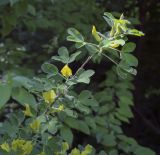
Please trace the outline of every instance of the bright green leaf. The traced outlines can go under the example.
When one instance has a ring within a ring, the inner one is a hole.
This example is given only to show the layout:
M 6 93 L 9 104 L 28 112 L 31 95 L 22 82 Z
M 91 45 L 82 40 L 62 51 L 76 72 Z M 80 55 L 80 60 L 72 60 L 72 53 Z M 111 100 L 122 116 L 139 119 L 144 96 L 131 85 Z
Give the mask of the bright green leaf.
M 79 76 L 77 80 L 77 82 L 82 83 L 86 83 L 87 85 L 90 81 L 90 77 L 95 73 L 93 70 L 86 70 L 88 71 L 83 71 Z
M 43 72 L 47 73 L 51 75 L 57 75 L 58 73 L 58 68 L 54 65 L 49 63 L 45 63 L 43 64 L 42 64 L 41 68 Z
M 67 32 L 68 32 L 69 36 L 67 38 L 68 41 L 79 42 L 84 42 L 84 39 L 80 32 L 74 28 L 69 28 Z

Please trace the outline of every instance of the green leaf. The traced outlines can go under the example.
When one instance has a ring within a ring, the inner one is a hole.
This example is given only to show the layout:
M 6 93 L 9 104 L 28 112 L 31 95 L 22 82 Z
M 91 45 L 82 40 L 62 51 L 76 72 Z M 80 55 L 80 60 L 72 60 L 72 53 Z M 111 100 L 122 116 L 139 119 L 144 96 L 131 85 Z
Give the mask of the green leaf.
M 127 143 L 131 145 L 137 145 L 137 142 L 132 138 L 128 137 L 124 135 L 118 135 L 117 137 L 122 141 Z
M 116 18 L 110 13 L 109 12 L 105 12 L 103 17 L 110 27 L 112 27 L 114 23 L 113 20 L 114 19 Z
M 69 61 L 70 64 L 72 62 L 75 61 L 76 58 L 80 53 L 81 55 L 81 51 L 79 51 L 74 53 L 70 56 Z
M 5 15 L 7 16 L 3 16 L 2 20 L 2 24 L 3 26 L 1 32 L 1 33 L 3 37 L 7 35 L 11 32 L 13 28 L 13 24 L 11 24 L 11 21 L 16 21 L 16 19 L 15 16 L 11 16 L 13 17 L 12 19 L 10 14 L 10 16 Z M 13 20 L 14 18 L 15 20 Z
M 115 114 L 118 119 L 124 122 L 129 123 L 129 122 L 128 118 L 118 113 Z
M 133 117 L 133 114 L 130 107 L 126 105 L 122 105 L 124 106 L 120 105 L 120 108 L 117 109 L 117 112 L 122 115 L 126 117 L 131 118 Z
M 130 66 L 138 67 L 136 66 L 138 66 L 138 60 L 134 55 L 126 53 L 124 53 L 123 56 L 123 61 L 124 59 L 126 63 Z
M 107 146 L 115 146 L 116 145 L 115 136 L 111 134 L 105 134 L 103 138 L 102 144 L 106 145 Z
M 38 117 L 38 119 L 41 123 L 44 122 L 44 123 L 41 130 L 41 134 L 45 134 L 43 133 L 48 130 L 50 133 L 55 134 L 57 131 L 57 119 L 54 119 L 54 118 L 51 120 L 47 122 L 46 123 L 46 119 L 45 116 L 41 115 L 41 117 Z
M 68 108 L 65 108 L 64 112 L 69 116 L 72 117 L 77 118 L 77 113 L 74 111 Z
M 33 81 L 26 77 L 22 76 L 15 76 L 13 79 L 14 83 L 14 86 L 18 87 L 16 86 L 21 87 L 22 86 L 28 89 L 32 87 L 32 84 L 31 84 Z
M 132 99 L 129 98 L 129 96 L 122 96 L 122 95 L 118 97 L 119 99 L 119 104 L 133 105 L 134 104 Z
M 122 51 L 123 52 L 129 53 L 134 51 L 136 47 L 136 44 L 131 42 L 127 43 L 123 46 Z
M 54 65 L 49 63 L 45 63 L 43 64 L 42 64 L 41 68 L 43 72 L 47 73 L 51 75 L 57 75 L 58 73 L 58 68 Z
M 119 65 L 117 66 L 117 70 L 120 73 L 120 75 L 122 75 L 123 76 L 124 75 L 124 77 L 128 75 L 124 71 L 128 72 L 128 73 L 131 73 L 131 74 L 136 75 L 137 73 L 136 69 L 134 69 L 134 68 L 130 67 L 130 65 L 126 63 L 126 61 L 125 60 L 123 60 L 119 63 Z M 123 75 L 122 74 L 123 74 Z
M 94 44 L 89 43 L 88 42 L 85 46 L 87 50 L 88 50 L 90 54 L 92 54 L 100 52 L 100 50 L 98 46 Z
M 65 47 L 60 47 L 58 51 L 58 53 L 61 59 L 65 60 L 67 62 L 69 58 L 69 53 L 67 48 Z
M 86 83 L 87 85 L 90 81 L 90 77 L 95 73 L 93 70 L 86 70 L 88 71 L 83 71 L 79 76 L 77 80 L 77 82 L 82 83 Z
M 77 42 L 75 45 L 76 48 L 78 49 L 82 47 L 87 43 L 84 42 Z
M 14 88 L 12 92 L 12 98 L 18 102 L 22 105 L 24 106 L 25 104 L 29 104 L 31 107 L 35 108 L 37 103 L 33 95 L 31 94 L 23 88 L 20 88 L 16 87 L 18 88 Z
M 104 152 L 106 151 L 101 150 L 103 151 L 100 151 L 98 155 L 108 155 Z
M 68 64 L 69 62 L 69 53 L 67 48 L 65 47 L 60 47 L 58 50 L 58 52 L 59 56 L 53 56 L 52 59 L 59 61 L 65 64 Z
M 96 125 L 95 120 L 91 117 L 93 116 L 89 117 L 90 116 L 86 117 L 85 116 L 85 121 L 88 125 L 90 127 L 94 130 L 96 129 Z
M 111 19 L 115 19 L 115 18 L 112 14 L 108 12 L 104 12 L 104 15 Z
M 96 123 L 102 126 L 106 126 L 107 124 L 106 119 L 105 121 L 104 117 L 100 116 L 102 117 L 98 116 L 96 116 L 95 119 Z
M 34 6 L 29 4 L 28 5 L 28 11 L 31 15 L 35 16 L 36 15 L 36 11 Z
M 71 145 L 72 145 L 73 139 L 73 134 L 70 128 L 69 128 L 65 126 L 66 127 L 62 127 L 60 130 L 60 134 L 63 140 L 70 144 Z
M 115 150 L 111 150 L 109 153 L 109 155 L 118 155 L 118 151 L 114 149 Z
M 60 56 L 52 56 L 51 60 L 52 59 L 53 59 L 57 61 L 59 61 L 63 63 L 65 63 L 65 59 L 64 61 Z
M 107 49 L 110 45 L 111 42 L 108 38 L 103 40 L 102 41 L 101 43 L 103 48 L 105 49 L 106 48 Z
M 52 119 L 52 120 L 48 122 L 47 127 L 48 131 L 53 134 L 55 134 L 57 132 L 57 128 L 56 123 L 57 125 L 57 120 L 56 119 Z
M 68 41 L 79 42 L 84 42 L 84 39 L 80 32 L 74 28 L 69 28 L 67 32 L 68 32 L 69 36 L 67 38 Z
M 78 99 L 80 102 L 82 104 L 87 106 L 96 107 L 98 106 L 98 103 L 93 96 L 90 91 L 86 90 L 85 90 L 81 92 L 78 98 Z
M 89 135 L 90 133 L 90 131 L 88 126 L 84 121 L 73 119 L 75 118 L 67 117 L 64 121 L 68 126 L 72 128 L 82 132 Z
M 136 155 L 140 155 L 144 154 L 145 155 L 156 155 L 155 152 L 154 153 L 151 149 L 143 147 L 136 147 L 138 148 L 134 150 L 134 152 Z
M 130 35 L 140 36 L 139 37 L 146 35 L 142 32 L 140 31 L 139 31 L 136 29 L 128 29 L 127 33 Z
M 117 66 L 116 69 L 117 73 L 122 79 L 126 79 L 127 77 L 127 73 L 119 66 Z
M 11 86 L 8 84 L 4 84 L 0 83 L 0 108 L 5 105 L 10 98 L 11 94 L 11 90 L 12 90 Z
M 78 102 L 75 104 L 75 108 L 86 115 L 86 114 L 90 114 L 91 112 L 91 111 L 90 107 L 88 107 L 84 105 L 80 102 Z

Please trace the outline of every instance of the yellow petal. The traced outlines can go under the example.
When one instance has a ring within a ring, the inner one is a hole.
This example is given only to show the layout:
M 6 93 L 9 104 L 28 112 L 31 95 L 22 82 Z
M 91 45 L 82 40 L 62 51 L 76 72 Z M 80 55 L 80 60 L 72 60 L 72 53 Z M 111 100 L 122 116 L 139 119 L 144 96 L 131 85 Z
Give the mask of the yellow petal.
M 3 150 L 7 151 L 5 152 L 10 152 L 10 148 L 8 143 L 4 142 L 6 143 L 1 144 L 0 146 L 2 149 Z
M 30 108 L 29 104 L 25 104 L 25 111 L 23 111 L 25 116 L 29 116 L 32 117 L 33 115 L 30 109 Z
M 81 154 L 79 150 L 76 148 L 72 149 L 72 150 L 70 154 L 71 155 L 80 155 Z
M 30 124 L 30 128 L 34 131 L 38 131 L 40 126 L 40 121 L 37 119 L 35 120 Z
M 43 99 L 44 99 L 46 103 L 52 104 L 54 101 L 56 97 L 56 92 L 55 94 L 54 90 L 50 90 L 48 91 L 43 93 L 42 96 L 43 94 Z
M 59 111 L 63 111 L 64 110 L 64 106 L 62 105 L 61 104 L 58 108 Z
M 119 47 L 120 44 L 115 41 L 117 40 L 113 41 L 112 41 L 109 46 L 113 48 L 115 48 Z
M 112 43 L 111 42 L 110 47 L 115 48 L 117 48 L 119 45 L 120 44 Z
M 65 106 L 61 105 L 57 108 L 53 108 L 53 106 L 51 110 L 52 113 L 64 111 L 64 107 Z
M 92 34 L 95 39 L 99 42 L 103 39 L 99 36 L 99 35 L 97 31 L 95 26 L 93 26 L 92 29 Z
M 81 155 L 89 155 L 92 151 L 93 147 L 92 146 L 88 144 L 85 148 L 81 153 Z
M 26 141 L 24 145 L 23 145 L 21 149 L 23 150 L 23 154 L 25 155 L 29 155 L 32 151 L 33 150 L 33 146 L 32 141 Z
M 25 143 L 25 140 L 21 139 L 14 139 L 12 142 L 12 150 L 17 151 L 19 148 L 20 150 Z
M 69 151 L 69 144 L 67 142 L 63 142 L 62 145 L 62 151 L 65 153 L 68 149 Z
M 72 71 L 70 67 L 66 64 L 61 70 L 61 74 L 65 77 L 67 78 L 71 76 L 72 75 Z

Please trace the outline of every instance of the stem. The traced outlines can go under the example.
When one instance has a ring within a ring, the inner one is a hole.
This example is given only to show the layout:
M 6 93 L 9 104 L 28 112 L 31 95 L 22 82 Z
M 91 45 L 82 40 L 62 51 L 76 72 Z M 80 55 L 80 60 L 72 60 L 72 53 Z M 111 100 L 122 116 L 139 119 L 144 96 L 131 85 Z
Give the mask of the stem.
M 66 80 L 66 78 L 59 73 L 57 74 L 62 77 L 62 78 Z
M 105 54 L 104 53 L 100 53 L 115 64 L 118 65 L 118 63 Z
M 76 75 L 77 75 L 79 71 L 83 69 L 85 65 L 89 62 L 94 55 L 94 54 L 90 56 L 85 60 L 85 61 L 76 72 L 71 79 L 68 80 L 70 80 L 74 79 Z
M 107 48 L 114 50 L 115 53 L 115 51 L 119 52 L 120 59 L 122 56 L 121 51 L 117 49 L 110 47 Z
M 121 51 L 117 49 L 110 47 L 108 47 L 108 48 L 116 51 L 121 53 Z
M 68 80 L 70 80 L 74 79 L 80 70 L 82 70 L 86 64 L 90 61 L 95 54 L 92 54 L 92 55 L 88 57 L 85 61 L 76 72 L 71 79 Z M 68 86 L 67 89 L 68 90 L 71 86 Z M 67 82 L 67 81 L 66 80 L 66 82 Z
M 106 39 L 108 38 L 104 35 L 98 32 L 98 33 L 102 38 Z
M 74 76 L 73 77 L 77 74 L 78 74 L 79 71 L 84 68 L 85 65 L 90 61 L 93 56 L 92 54 L 91 56 L 89 56 L 81 66 L 76 72 Z

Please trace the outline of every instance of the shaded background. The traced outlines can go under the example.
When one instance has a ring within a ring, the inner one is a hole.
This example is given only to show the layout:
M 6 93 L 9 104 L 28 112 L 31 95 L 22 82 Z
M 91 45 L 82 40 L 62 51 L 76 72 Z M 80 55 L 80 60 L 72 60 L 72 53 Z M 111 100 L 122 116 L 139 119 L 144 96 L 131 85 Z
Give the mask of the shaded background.
M 67 0 L 69 1 L 62 0 L 54 1 L 47 0 L 44 2 L 40 0 L 28 1 L 37 9 L 31 7 L 28 14 L 25 4 L 25 0 L 21 3 L 11 6 L 6 3 L 8 2 L 2 0 L 0 3 L 0 17 L 1 21 L 0 25 L 1 29 L 0 50 L 1 53 L 0 58 L 0 72 L 2 73 L 14 70 L 19 73 L 29 76 L 31 76 L 39 72 L 40 66 L 44 61 L 48 59 L 57 52 L 58 47 L 62 45 L 70 47 L 70 44 L 65 41 L 66 29 L 70 27 L 74 27 L 84 34 L 88 35 L 88 40 L 90 34 L 92 25 L 95 24 L 99 30 L 103 29 L 104 30 L 108 29 L 105 22 L 103 21 L 102 16 L 104 11 L 110 12 L 119 17 L 119 13 L 123 13 L 127 17 L 136 25 L 134 26 L 145 33 L 145 36 L 141 38 L 129 38 L 137 44 L 137 47 L 135 53 L 139 60 L 138 74 L 135 78 L 134 83 L 136 88 L 134 93 L 135 101 L 135 105 L 133 108 L 135 118 L 131 120 L 131 123 L 123 125 L 124 132 L 129 136 L 133 137 L 141 144 L 149 147 L 156 151 L 158 155 L 160 154 L 160 85 L 160 51 L 159 53 L 160 45 L 160 2 L 157 0 L 96 0 Z M 94 68 L 99 76 L 93 80 L 95 84 L 104 80 L 103 73 L 107 71 L 112 64 L 108 63 L 109 68 L 105 68 L 107 62 L 103 62 L 98 65 L 93 65 L 89 64 L 90 67 Z M 23 51 L 23 47 L 25 47 L 26 51 Z M 23 70 L 21 70 L 21 66 L 23 66 Z

